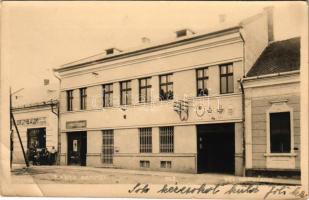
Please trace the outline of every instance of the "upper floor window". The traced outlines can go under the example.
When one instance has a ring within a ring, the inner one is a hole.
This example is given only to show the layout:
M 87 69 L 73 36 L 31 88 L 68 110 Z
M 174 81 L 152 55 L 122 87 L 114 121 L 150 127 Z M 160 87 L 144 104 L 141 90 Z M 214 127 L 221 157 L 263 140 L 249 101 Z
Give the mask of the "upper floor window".
M 66 90 L 67 96 L 67 111 L 72 111 L 73 109 L 73 90 L 68 90 L 67 92 Z
M 207 71 L 208 73 L 208 68 L 204 68 L 202 69 L 198 69 L 196 70 L 197 86 L 197 96 L 206 96 L 208 95 L 208 91 L 207 86 L 208 78 Z
M 113 84 L 104 84 L 103 87 L 103 107 L 111 107 L 113 104 Z
M 150 102 L 151 100 L 151 79 L 150 77 L 148 78 L 139 79 L 139 102 L 143 103 Z
M 172 78 L 173 74 L 168 74 L 166 75 L 161 75 L 160 78 L 160 100 L 169 100 L 173 99 L 173 82 Z
M 290 112 L 282 112 L 278 113 L 270 113 L 270 119 L 269 117 L 270 123 L 270 149 L 271 153 L 290 153 L 291 149 L 291 139 L 290 118 Z
M 220 93 L 222 94 L 229 93 L 233 93 L 234 91 L 233 71 L 233 66 L 231 62 L 230 64 L 220 65 Z
M 163 153 L 173 153 L 174 151 L 174 127 L 160 127 L 160 152 Z
M 87 96 L 86 89 L 88 88 L 80 88 L 80 108 L 81 110 L 85 110 L 86 108 L 86 103 L 87 105 L 86 99 L 87 101 Z
M 123 105 L 130 105 L 131 103 L 131 81 L 122 81 L 124 82 L 120 82 L 120 86 L 121 100 L 120 104 Z

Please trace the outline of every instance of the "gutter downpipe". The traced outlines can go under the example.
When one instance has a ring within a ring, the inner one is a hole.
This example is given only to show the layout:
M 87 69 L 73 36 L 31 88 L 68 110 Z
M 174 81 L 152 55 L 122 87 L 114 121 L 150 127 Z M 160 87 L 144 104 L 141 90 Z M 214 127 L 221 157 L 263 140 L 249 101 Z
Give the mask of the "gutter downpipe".
M 58 150 L 57 161 L 57 165 L 60 165 L 60 161 L 61 149 L 61 138 L 60 123 L 60 94 L 61 82 L 61 78 L 57 75 L 56 75 L 54 71 L 53 75 L 59 80 L 59 91 L 57 111 L 58 115 L 57 114 L 58 118 L 57 117 L 58 121 L 58 128 L 57 126 L 58 132 L 57 136 L 58 140 Z
M 239 81 L 241 89 L 242 95 L 242 130 L 242 134 L 243 138 L 242 142 L 243 152 L 243 176 L 246 176 L 246 143 L 245 126 L 245 93 L 243 83 L 243 79 L 246 76 L 245 71 L 245 52 L 246 54 L 245 47 L 245 41 L 243 36 L 241 32 L 242 29 L 240 29 L 239 34 L 240 32 L 240 36 L 243 42 L 243 78 L 240 79 Z

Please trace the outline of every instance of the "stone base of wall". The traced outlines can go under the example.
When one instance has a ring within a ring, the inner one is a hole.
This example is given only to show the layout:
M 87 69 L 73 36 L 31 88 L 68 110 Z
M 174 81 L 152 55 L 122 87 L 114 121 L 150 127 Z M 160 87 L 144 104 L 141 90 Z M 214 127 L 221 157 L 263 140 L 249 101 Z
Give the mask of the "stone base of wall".
M 60 165 L 67 165 L 67 158 L 66 154 L 61 154 L 60 157 Z
M 191 173 L 195 173 L 197 172 L 196 167 L 196 157 L 194 156 L 179 156 L 174 156 L 141 156 L 115 156 L 114 159 L 114 166 L 118 168 L 132 169 L 137 170 L 146 170 L 163 171 L 180 172 Z M 171 163 L 171 168 L 162 168 L 161 165 L 161 161 L 170 161 Z M 141 167 L 140 165 L 140 161 L 147 161 L 151 162 L 149 168 Z
M 246 176 L 257 177 L 273 177 L 278 178 L 282 177 L 283 178 L 287 178 L 300 179 L 301 174 L 300 169 L 290 169 L 286 170 L 278 169 L 246 169 Z
M 171 156 L 147 156 L 139 155 L 141 156 L 133 155 L 114 155 L 113 164 L 104 165 L 100 155 L 87 155 L 87 166 L 98 167 L 114 168 L 125 169 L 139 170 L 160 171 L 180 172 L 189 173 L 196 173 L 196 155 L 184 156 L 179 156 L 175 155 Z M 171 161 L 171 168 L 161 168 L 161 161 Z M 140 161 L 149 161 L 150 163 L 149 167 L 140 167 Z

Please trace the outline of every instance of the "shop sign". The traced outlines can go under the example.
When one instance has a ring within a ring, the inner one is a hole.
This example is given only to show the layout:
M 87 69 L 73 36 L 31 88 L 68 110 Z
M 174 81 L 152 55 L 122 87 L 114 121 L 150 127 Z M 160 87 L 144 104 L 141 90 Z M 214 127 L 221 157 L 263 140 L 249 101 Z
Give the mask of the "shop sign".
M 66 129 L 73 129 L 82 128 L 86 128 L 86 120 L 82 120 L 78 121 L 72 121 L 66 122 Z
M 35 117 L 37 118 L 22 119 L 16 120 L 16 124 L 19 126 L 23 126 L 36 125 L 46 125 L 46 117 Z

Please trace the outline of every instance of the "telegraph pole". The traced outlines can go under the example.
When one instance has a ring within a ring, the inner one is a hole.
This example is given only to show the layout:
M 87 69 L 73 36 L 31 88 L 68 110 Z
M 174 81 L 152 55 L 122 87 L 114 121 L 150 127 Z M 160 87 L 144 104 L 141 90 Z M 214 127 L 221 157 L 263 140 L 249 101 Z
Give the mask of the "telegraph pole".
M 10 168 L 12 169 L 13 153 L 14 146 L 12 145 L 14 145 L 13 138 L 14 140 L 12 125 L 12 120 L 10 115 Z M 12 101 L 11 86 L 10 88 L 10 114 L 11 116 L 12 108 Z
M 13 125 L 14 125 L 21 147 L 23 154 L 24 159 L 27 167 L 29 167 L 29 163 L 23 146 L 21 138 L 19 132 L 16 122 L 14 118 L 12 107 L 12 95 L 15 94 L 20 91 L 24 89 L 25 88 L 22 88 L 19 90 L 13 93 L 11 93 L 11 87 L 10 90 L 10 126 L 11 130 L 10 137 L 11 144 L 10 149 L 11 149 L 11 153 L 10 164 L 12 169 L 13 152 Z

